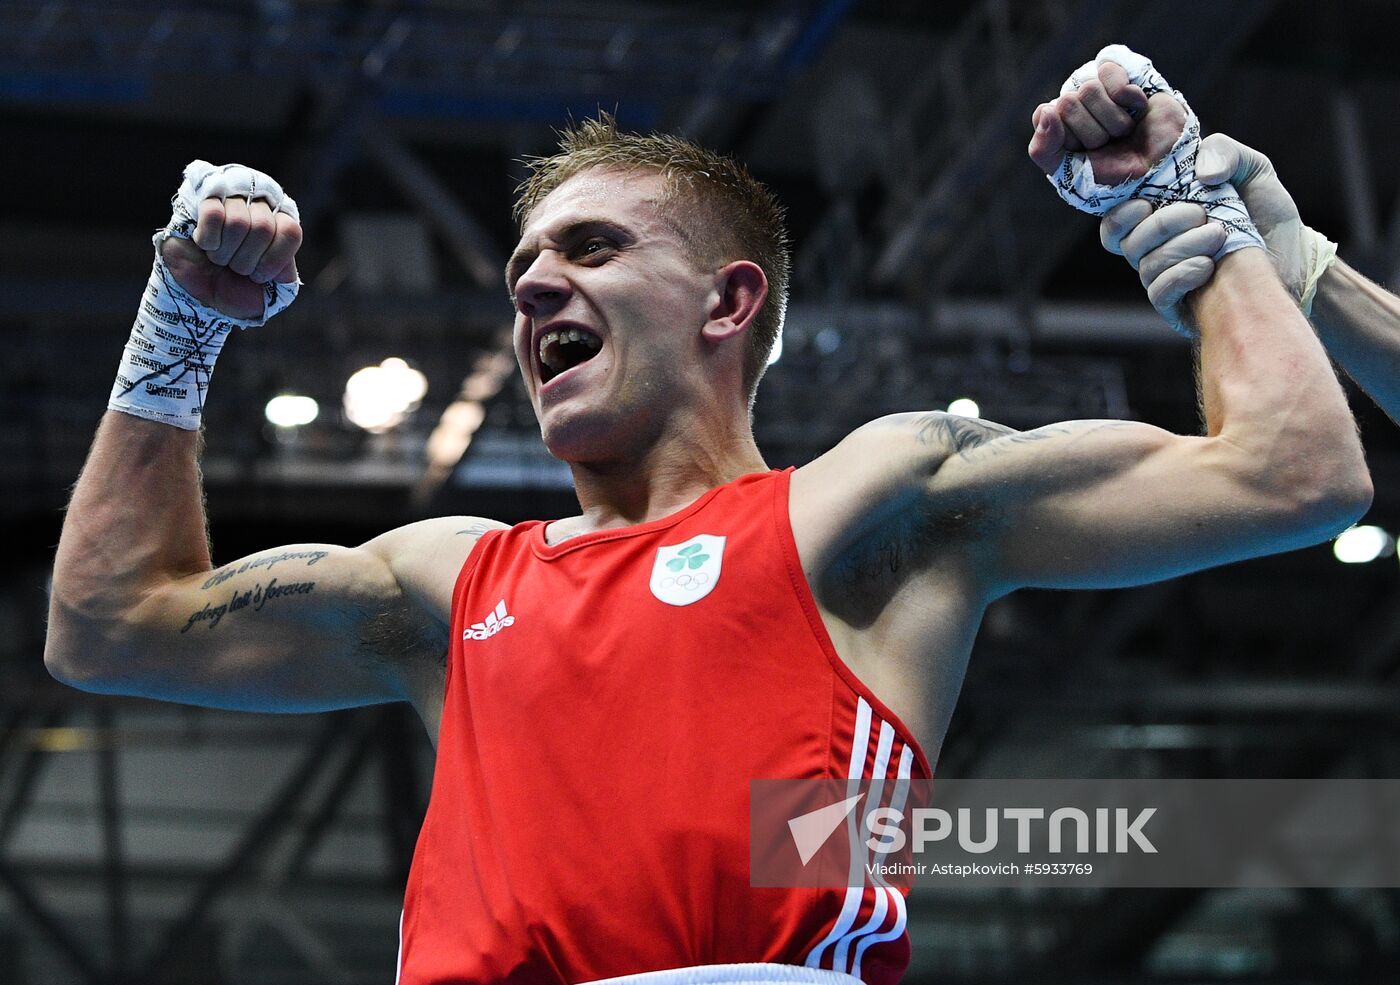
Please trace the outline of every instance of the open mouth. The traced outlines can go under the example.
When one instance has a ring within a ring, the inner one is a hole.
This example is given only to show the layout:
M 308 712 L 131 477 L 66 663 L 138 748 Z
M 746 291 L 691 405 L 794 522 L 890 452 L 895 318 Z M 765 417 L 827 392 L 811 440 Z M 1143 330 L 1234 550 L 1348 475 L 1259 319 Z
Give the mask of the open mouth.
M 540 338 L 538 348 L 542 383 L 547 383 L 560 374 L 594 357 L 600 351 L 601 341 L 597 336 L 585 329 L 573 327 L 544 333 Z

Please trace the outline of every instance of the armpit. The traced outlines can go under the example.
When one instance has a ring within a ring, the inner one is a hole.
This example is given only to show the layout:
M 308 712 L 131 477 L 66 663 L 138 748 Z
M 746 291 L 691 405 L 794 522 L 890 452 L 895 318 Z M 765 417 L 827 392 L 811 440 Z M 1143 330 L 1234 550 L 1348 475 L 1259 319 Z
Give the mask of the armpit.
M 814 587 L 822 605 L 856 629 L 864 628 L 882 613 L 896 592 L 912 578 L 931 570 L 942 552 L 959 550 L 984 537 L 995 521 L 995 509 L 987 503 L 949 497 L 932 497 L 921 491 L 910 490 L 866 515 L 851 540 L 839 550 Z
M 424 613 L 413 612 L 405 602 L 373 613 L 363 622 L 359 637 L 362 652 L 372 660 L 401 667 L 428 662 L 439 668 L 445 668 L 448 654 L 448 628 Z

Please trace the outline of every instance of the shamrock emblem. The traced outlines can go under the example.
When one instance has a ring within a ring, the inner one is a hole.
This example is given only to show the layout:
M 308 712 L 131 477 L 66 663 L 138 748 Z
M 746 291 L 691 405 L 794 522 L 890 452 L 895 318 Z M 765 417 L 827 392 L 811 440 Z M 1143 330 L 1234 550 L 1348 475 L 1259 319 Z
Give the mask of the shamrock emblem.
M 693 544 L 678 551 L 679 556 L 668 561 L 667 566 L 670 570 L 678 572 L 684 570 L 687 566 L 692 570 L 700 569 L 710 556 L 701 552 L 703 547 L 699 544 Z
M 682 606 L 691 604 L 708 595 L 714 588 L 720 577 L 726 538 L 719 535 L 699 534 L 679 544 L 658 547 L 648 587 L 657 599 L 669 605 Z

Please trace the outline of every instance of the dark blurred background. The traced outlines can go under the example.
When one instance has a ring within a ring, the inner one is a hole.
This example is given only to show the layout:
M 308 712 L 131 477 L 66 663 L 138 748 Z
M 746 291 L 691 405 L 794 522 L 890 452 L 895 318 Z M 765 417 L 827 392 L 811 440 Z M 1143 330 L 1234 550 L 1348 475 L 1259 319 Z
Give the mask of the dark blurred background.
M 1400 265 L 1398 6 L 1392 2 L 1019 0 L 501 2 L 497 0 L 178 2 L 6 0 L 0 7 L 0 520 L 6 556 L 0 591 L 0 983 L 379 983 L 392 981 L 402 883 L 431 781 L 432 754 L 412 713 L 396 706 L 324 716 L 259 717 L 83 695 L 48 680 L 41 663 L 46 586 L 66 496 L 102 411 L 170 197 L 189 159 L 238 160 L 274 174 L 299 199 L 307 231 L 301 300 L 275 323 L 232 340 L 212 388 L 205 467 L 217 559 L 288 542 L 355 543 L 422 516 L 462 512 L 512 521 L 573 511 L 568 471 L 545 455 L 502 334 L 511 316 L 499 272 L 515 236 L 508 211 L 522 156 L 550 152 L 553 126 L 604 107 L 633 129 L 674 129 L 744 159 L 788 203 L 796 245 L 794 299 L 780 356 L 760 392 L 755 431 L 770 465 L 803 464 L 870 417 L 973 400 L 982 416 L 1022 428 L 1074 417 L 1127 416 L 1185 432 L 1197 428 L 1190 349 L 1160 324 L 1127 265 L 1099 249 L 1094 222 L 1062 205 L 1024 157 L 1031 110 L 1104 43 L 1120 40 L 1150 55 L 1206 122 L 1270 153 L 1308 222 L 1339 240 L 1344 258 L 1384 283 Z M 1331 544 L 1140 589 L 1097 593 L 1018 593 L 989 611 L 939 769 L 946 776 L 1397 776 L 1400 581 L 1391 536 L 1400 526 L 1400 433 L 1361 393 L 1351 393 L 1377 483 L 1370 563 L 1341 563 Z M 1400 894 L 1394 891 L 1045 891 L 917 892 L 911 902 L 912 982 L 1395 982 L 1400 961 Z M 402 394 L 382 407 L 346 403 L 347 380 L 369 366 L 373 394 Z

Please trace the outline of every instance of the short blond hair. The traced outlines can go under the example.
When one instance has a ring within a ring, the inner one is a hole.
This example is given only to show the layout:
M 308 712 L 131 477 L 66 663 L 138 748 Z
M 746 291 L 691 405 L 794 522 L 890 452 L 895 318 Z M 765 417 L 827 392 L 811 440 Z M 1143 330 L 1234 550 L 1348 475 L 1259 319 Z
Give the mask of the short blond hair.
M 765 273 L 770 293 L 749 330 L 743 368 L 742 385 L 750 407 L 774 345 L 782 329 L 787 303 L 791 261 L 783 208 L 769 190 L 735 160 L 673 135 L 656 133 L 643 135 L 620 131 L 613 115 L 601 111 L 597 117 L 571 124 L 559 133 L 559 152 L 551 156 L 526 159 L 529 174 L 518 188 L 513 214 L 522 228 L 540 201 L 570 178 L 590 169 L 644 170 L 661 174 L 665 187 L 663 207 L 681 205 L 683 214 L 671 216 L 699 263 L 720 265 L 739 259 L 754 261 Z

